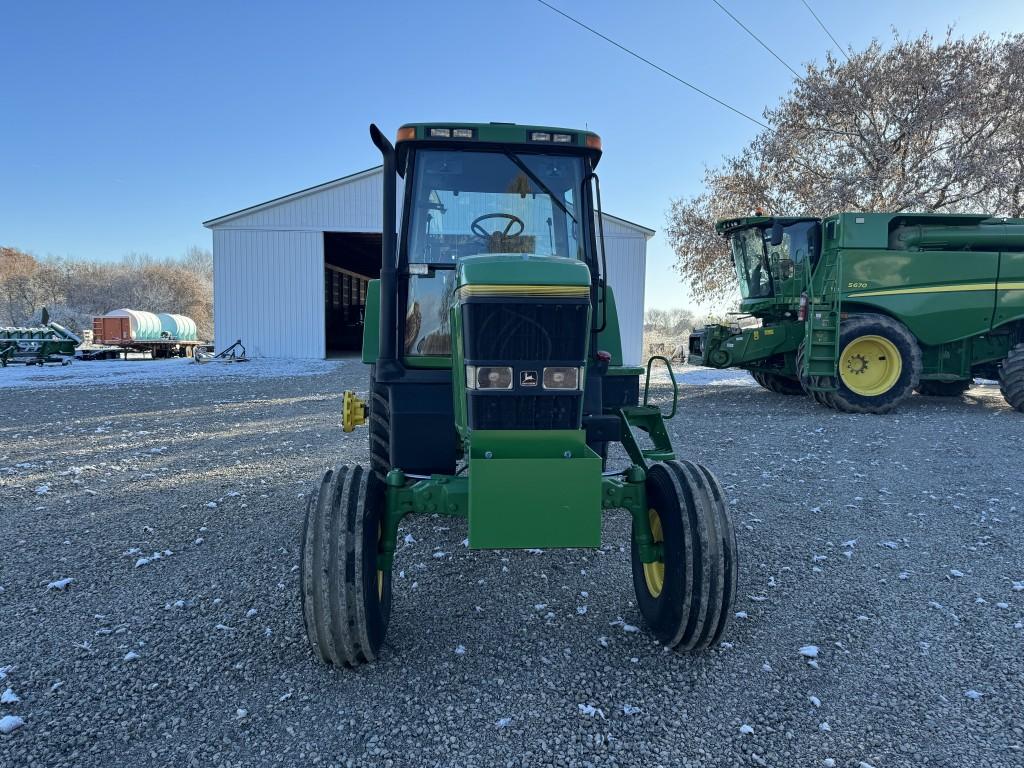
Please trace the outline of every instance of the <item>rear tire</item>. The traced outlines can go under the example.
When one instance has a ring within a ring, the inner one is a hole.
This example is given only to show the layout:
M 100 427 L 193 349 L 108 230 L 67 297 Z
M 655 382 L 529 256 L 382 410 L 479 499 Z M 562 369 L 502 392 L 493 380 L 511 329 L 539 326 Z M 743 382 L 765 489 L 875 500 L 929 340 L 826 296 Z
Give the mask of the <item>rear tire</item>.
M 663 545 L 663 560 L 645 565 L 640 561 L 635 537 L 632 543 L 632 574 L 639 609 L 645 623 L 660 642 L 669 647 L 693 651 L 706 649 L 718 644 L 728 625 L 735 600 L 738 569 L 736 538 L 723 491 L 712 473 L 700 465 L 685 460 L 652 464 L 647 476 L 647 498 L 655 541 Z
M 1024 412 L 1024 343 L 1016 345 L 1009 353 L 1000 367 L 1000 390 L 1005 400 L 1011 407 L 1020 412 Z
M 391 572 L 377 570 L 377 555 L 385 505 L 385 487 L 373 473 L 359 466 L 342 465 L 325 473 L 317 495 L 308 501 L 300 551 L 302 613 L 307 635 L 314 652 L 323 662 L 337 666 L 355 666 L 375 659 L 384 640 L 391 612 Z
M 921 380 L 916 390 L 921 396 L 938 397 L 961 397 L 970 387 L 973 380 L 947 381 Z
M 393 466 L 391 459 L 390 444 L 391 438 L 389 392 L 387 388 L 377 384 L 374 365 L 370 373 L 370 386 L 368 408 L 368 434 L 371 468 L 378 478 L 383 481 Z
M 840 326 L 840 356 L 836 391 L 829 393 L 829 404 L 842 412 L 882 414 L 889 413 L 910 396 L 920 384 L 922 357 L 916 338 L 903 324 L 885 315 L 864 314 L 852 316 Z

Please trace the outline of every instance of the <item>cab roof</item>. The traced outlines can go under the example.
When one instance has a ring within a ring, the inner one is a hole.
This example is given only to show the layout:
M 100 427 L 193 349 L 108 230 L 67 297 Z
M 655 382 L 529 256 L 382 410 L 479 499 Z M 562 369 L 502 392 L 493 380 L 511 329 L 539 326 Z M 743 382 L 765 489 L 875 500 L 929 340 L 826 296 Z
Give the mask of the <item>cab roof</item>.
M 755 227 L 769 226 L 778 220 L 783 226 L 803 221 L 821 221 L 815 217 L 776 217 L 763 216 L 736 217 L 717 220 L 714 226 L 717 233 L 722 236 L 727 236 L 737 230 Z
M 523 125 L 501 122 L 479 123 L 444 122 L 404 123 L 398 130 L 396 146 L 416 142 L 429 142 L 436 145 L 455 144 L 464 147 L 475 143 L 488 144 L 519 144 L 540 150 L 548 147 L 555 149 L 566 148 L 583 149 L 593 155 L 595 167 L 601 154 L 601 139 L 596 133 L 585 130 L 549 126 Z

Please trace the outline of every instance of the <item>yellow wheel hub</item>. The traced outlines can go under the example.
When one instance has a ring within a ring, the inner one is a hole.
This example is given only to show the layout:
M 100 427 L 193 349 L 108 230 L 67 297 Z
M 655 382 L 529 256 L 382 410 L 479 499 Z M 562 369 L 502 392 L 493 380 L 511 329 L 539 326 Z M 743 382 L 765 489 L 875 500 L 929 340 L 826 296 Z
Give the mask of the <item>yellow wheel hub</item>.
M 839 374 L 843 384 L 855 394 L 867 397 L 877 397 L 889 391 L 899 379 L 902 371 L 902 359 L 898 349 L 888 338 L 875 335 L 857 337 L 845 347 L 840 355 Z
M 664 588 L 665 574 L 665 566 L 663 561 L 656 561 L 651 563 L 643 563 L 643 569 L 647 588 L 652 597 L 658 598 Z M 660 518 L 655 509 L 649 509 L 649 519 L 654 543 L 662 543 L 664 539 Z

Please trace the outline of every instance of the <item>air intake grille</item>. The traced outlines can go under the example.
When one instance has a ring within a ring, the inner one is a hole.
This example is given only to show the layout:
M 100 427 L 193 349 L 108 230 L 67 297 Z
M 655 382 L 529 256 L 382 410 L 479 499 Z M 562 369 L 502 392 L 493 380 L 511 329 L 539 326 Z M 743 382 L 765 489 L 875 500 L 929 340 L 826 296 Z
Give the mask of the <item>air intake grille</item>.
M 586 343 L 588 302 L 510 303 L 504 301 L 472 301 L 464 304 L 462 309 L 465 341 L 465 360 L 470 361 L 512 362 L 517 361 L 583 361 Z
M 479 365 L 504 365 L 513 367 L 513 388 L 509 390 L 468 390 L 469 425 L 472 429 L 543 430 L 580 428 L 581 392 L 546 390 L 542 388 L 543 369 L 547 364 L 578 366 L 584 365 L 588 331 L 588 300 L 511 301 L 507 298 L 472 298 L 462 304 L 465 363 Z
M 472 393 L 469 398 L 471 427 L 475 429 L 520 429 L 525 430 L 576 429 L 580 428 L 580 395 L 489 395 L 480 391 Z

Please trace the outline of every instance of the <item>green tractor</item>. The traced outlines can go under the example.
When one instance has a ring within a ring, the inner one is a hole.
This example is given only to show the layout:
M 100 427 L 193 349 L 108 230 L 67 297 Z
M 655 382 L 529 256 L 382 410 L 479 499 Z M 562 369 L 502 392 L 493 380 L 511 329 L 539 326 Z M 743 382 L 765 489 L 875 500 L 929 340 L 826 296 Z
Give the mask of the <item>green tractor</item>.
M 370 136 L 383 157 L 383 231 L 380 279 L 368 284 L 362 359 L 371 366 L 368 403 L 345 392 L 342 423 L 346 432 L 366 421 L 369 435 L 369 466 L 342 465 L 326 472 L 307 508 L 300 558 L 302 611 L 309 641 L 320 660 L 338 666 L 372 662 L 378 655 L 388 626 L 392 602 L 392 571 L 399 525 L 407 514 L 422 513 L 467 518 L 470 549 L 600 547 L 603 511 L 618 508 L 630 513 L 632 574 L 640 613 L 652 633 L 666 646 L 694 651 L 716 645 L 729 623 L 736 590 L 738 552 L 726 499 L 714 475 L 697 463 L 676 460 L 664 421 L 676 412 L 664 414 L 648 398 L 652 360 L 648 362 L 642 402 L 639 391 L 644 368 L 624 367 L 614 297 L 604 278 L 599 182 L 594 171 L 602 152 L 599 136 L 586 131 L 498 123 L 482 124 L 431 123 L 402 125 L 395 146 L 373 125 Z M 629 464 L 610 469 L 609 446 L 621 443 Z M 396 176 L 404 180 L 399 219 Z
M 961 396 L 976 377 L 998 379 L 1008 405 L 1024 412 L 1024 220 L 972 215 L 896 213 L 888 214 L 843 213 L 825 219 L 758 216 L 720 220 L 715 230 L 729 240 L 742 298 L 739 315 L 728 325 L 709 325 L 689 337 L 689 362 L 715 368 L 744 367 L 761 386 L 784 395 L 810 394 L 818 403 L 848 413 L 888 413 L 915 392 L 931 396 Z

